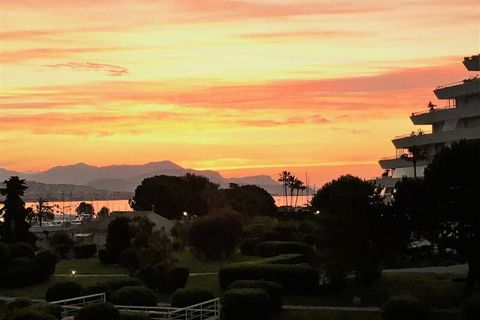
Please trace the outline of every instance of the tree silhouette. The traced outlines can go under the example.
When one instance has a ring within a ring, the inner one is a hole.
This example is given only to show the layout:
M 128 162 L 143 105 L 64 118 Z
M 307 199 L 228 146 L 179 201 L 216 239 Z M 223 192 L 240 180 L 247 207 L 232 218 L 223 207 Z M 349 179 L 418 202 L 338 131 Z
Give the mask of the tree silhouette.
M 35 243 L 35 236 L 28 231 L 30 225 L 26 222 L 28 211 L 25 207 L 25 203 L 22 198 L 27 187 L 24 179 L 20 179 L 16 176 L 12 176 L 8 180 L 4 180 L 5 188 L 0 189 L 0 193 L 6 198 L 0 203 L 4 205 L 0 210 L 0 215 L 3 216 L 4 222 L 1 229 L 2 240 L 9 243 L 21 241 L 22 242 Z
M 105 207 L 102 207 L 97 214 L 98 217 L 101 218 L 108 217 L 110 213 L 110 212 L 109 208 Z
M 428 158 L 428 154 L 426 152 L 422 151 L 422 149 L 417 146 L 413 146 L 408 148 L 408 150 L 409 154 L 406 154 L 402 155 L 402 158 L 408 161 L 412 162 L 413 167 L 414 171 L 414 177 L 416 180 L 417 176 L 417 162 Z
M 94 213 L 94 208 L 92 204 L 84 202 L 81 202 L 77 208 L 76 207 L 76 211 L 77 215 L 83 214 L 87 214 L 91 216 L 93 216 L 95 212 Z
M 55 216 L 54 215 L 54 207 L 53 205 L 49 205 L 48 201 L 42 198 L 39 198 L 37 202 L 36 202 L 34 214 L 35 219 L 37 220 L 40 226 L 42 226 L 42 222 L 45 221 L 53 221 Z
M 285 206 L 288 206 L 288 186 L 292 176 L 290 172 L 288 171 L 284 171 L 279 174 L 279 178 L 278 181 L 283 183 L 284 194 L 285 198 Z

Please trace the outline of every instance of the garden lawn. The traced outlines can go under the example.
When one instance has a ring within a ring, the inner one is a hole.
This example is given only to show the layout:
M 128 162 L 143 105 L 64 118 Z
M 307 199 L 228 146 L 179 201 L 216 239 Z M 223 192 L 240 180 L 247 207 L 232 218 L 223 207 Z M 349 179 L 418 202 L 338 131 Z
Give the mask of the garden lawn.
M 189 268 L 191 273 L 205 273 L 218 272 L 219 269 L 230 264 L 257 260 L 262 258 L 254 256 L 246 256 L 237 251 L 236 253 L 227 259 L 211 261 L 197 258 L 190 250 L 186 249 L 182 251 L 173 252 L 173 256 L 178 259 L 178 264 Z
M 90 286 L 99 282 L 103 282 L 116 280 L 127 279 L 126 277 L 87 277 L 63 277 L 53 276 L 47 281 L 38 285 L 19 288 L 11 289 L 0 289 L 0 295 L 4 296 L 13 297 L 25 297 L 33 299 L 44 299 L 46 292 L 50 286 L 57 282 L 68 281 L 73 281 L 78 283 L 82 285 L 82 287 Z
M 124 268 L 118 265 L 106 265 L 101 263 L 97 257 L 91 257 L 93 258 L 79 259 L 62 259 L 56 264 L 55 274 L 70 274 L 72 270 L 75 270 L 77 274 L 128 274 L 128 271 Z
M 362 304 L 365 306 L 381 306 L 389 297 L 396 296 L 413 296 L 423 301 L 434 308 L 448 308 L 457 307 L 461 300 L 461 295 L 465 285 L 461 283 L 455 283 L 451 280 L 459 275 L 448 274 L 428 273 L 388 273 L 383 275 L 381 280 L 377 282 L 372 286 L 364 289 L 362 296 Z M 347 306 L 351 304 L 354 293 L 351 283 L 347 289 L 337 293 L 323 292 L 313 295 L 284 295 L 284 304 L 297 305 L 314 305 Z

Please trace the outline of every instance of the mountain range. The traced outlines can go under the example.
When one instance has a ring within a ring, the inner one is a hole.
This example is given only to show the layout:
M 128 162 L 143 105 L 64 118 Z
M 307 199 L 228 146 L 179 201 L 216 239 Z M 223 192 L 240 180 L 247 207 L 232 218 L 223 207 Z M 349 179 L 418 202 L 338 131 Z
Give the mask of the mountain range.
M 41 172 L 35 173 L 25 173 L 12 171 L 0 168 L 0 181 L 4 181 L 11 176 L 17 176 L 28 181 L 52 185 L 60 185 L 56 188 L 61 188 L 68 189 L 65 185 L 89 187 L 94 190 L 82 189 L 85 192 L 95 193 L 97 191 L 126 192 L 133 193 L 135 189 L 145 178 L 157 175 L 164 175 L 181 176 L 189 173 L 203 176 L 220 185 L 220 187 L 228 187 L 229 183 L 234 183 L 242 185 L 251 184 L 257 185 L 265 189 L 272 194 L 281 194 L 281 185 L 269 176 L 263 175 L 253 176 L 238 178 L 224 178 L 219 172 L 210 170 L 197 170 L 184 168 L 170 161 L 160 161 L 139 165 L 115 165 L 100 167 L 92 166 L 84 163 L 62 166 L 57 166 Z M 42 186 L 36 185 L 37 189 Z

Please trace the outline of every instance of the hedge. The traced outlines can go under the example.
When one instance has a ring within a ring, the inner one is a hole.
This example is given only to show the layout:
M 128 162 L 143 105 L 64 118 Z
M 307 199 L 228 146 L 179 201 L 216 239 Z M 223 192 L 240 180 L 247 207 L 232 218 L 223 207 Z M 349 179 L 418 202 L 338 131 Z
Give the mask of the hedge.
M 266 291 L 272 303 L 272 307 L 275 309 L 281 309 L 282 305 L 282 297 L 283 289 L 278 283 L 270 281 L 260 280 L 237 280 L 228 287 L 228 290 L 234 289 L 251 288 L 257 288 L 262 289 Z
M 189 274 L 189 269 L 185 267 L 177 266 L 170 268 L 167 272 L 167 288 L 168 292 L 172 292 L 180 288 L 184 288 L 188 280 Z
M 477 294 L 477 295 L 471 298 L 464 303 L 461 309 L 461 319 L 464 320 L 475 320 L 480 319 L 480 294 Z
M 214 295 L 209 291 L 204 289 L 194 288 L 190 288 L 186 289 L 177 289 L 172 296 L 171 307 L 181 308 L 189 306 L 214 299 Z
M 304 254 L 306 258 L 311 259 L 314 254 L 314 248 L 302 242 L 288 241 L 265 241 L 258 244 L 255 248 L 255 254 L 262 257 L 272 257 L 277 256 L 281 254 L 294 253 Z
M 134 279 L 128 279 L 124 280 L 114 280 L 96 283 L 96 284 L 86 287 L 83 291 L 82 295 L 88 295 L 100 293 L 106 293 L 106 300 L 110 300 L 113 292 L 124 287 L 135 286 L 141 286 L 142 282 L 138 280 Z
M 256 288 L 257 289 L 235 289 L 229 290 L 225 293 L 222 305 L 226 319 L 227 320 L 265 320 L 269 319 L 272 309 L 272 304 L 270 299 L 265 290 Z
M 27 309 L 21 309 L 17 311 L 16 311 L 10 316 L 6 319 L 4 320 L 57 320 L 57 318 L 50 314 L 35 310 Z
M 317 270 L 311 267 L 304 265 L 292 265 L 270 264 L 236 264 L 219 269 L 219 284 L 224 289 L 228 288 L 229 285 L 238 280 L 262 280 L 273 281 L 279 283 L 287 293 L 309 293 L 316 292 L 319 288 L 319 276 Z
M 433 319 L 433 313 L 431 309 L 426 305 L 420 301 L 416 299 L 410 298 L 390 298 L 385 304 L 383 308 L 382 318 L 385 320 L 431 320 Z
M 50 302 L 55 301 L 78 297 L 82 295 L 82 289 L 81 285 L 75 282 L 69 281 L 64 282 L 60 282 L 56 283 L 49 287 L 45 294 L 45 299 Z
M 120 312 L 111 304 L 102 302 L 98 303 L 90 304 L 82 308 L 79 312 L 75 317 L 75 320 L 92 320 L 96 319 L 107 320 L 121 320 Z
M 76 259 L 77 258 L 89 258 L 95 255 L 97 251 L 97 248 L 95 244 L 85 244 L 81 245 L 77 245 L 73 247 Z
M 157 306 L 157 298 L 153 290 L 146 287 L 140 286 L 133 286 L 131 287 L 125 287 L 113 292 L 112 297 L 112 302 L 116 305 L 144 306 Z

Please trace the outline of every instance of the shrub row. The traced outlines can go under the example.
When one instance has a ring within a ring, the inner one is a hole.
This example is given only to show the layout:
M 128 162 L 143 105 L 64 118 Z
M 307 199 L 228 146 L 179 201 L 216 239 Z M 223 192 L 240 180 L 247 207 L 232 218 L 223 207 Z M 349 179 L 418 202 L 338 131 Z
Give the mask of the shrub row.
M 89 295 L 99 293 L 105 293 L 107 300 L 111 300 L 111 295 L 112 297 L 113 292 L 124 287 L 133 286 L 139 286 L 143 284 L 140 280 L 132 279 L 126 279 L 124 280 L 114 280 L 97 283 L 93 285 L 87 287 L 83 289 L 83 295 Z
M 247 238 L 246 238 L 241 242 L 239 247 L 242 254 L 245 255 L 249 255 L 251 256 L 255 255 L 255 247 L 264 240 L 258 237 L 249 237 Z
M 54 305 L 47 303 L 42 302 L 40 303 L 34 303 L 30 300 L 22 298 L 10 302 L 6 305 L 3 320 L 42 320 L 61 319 L 61 310 L 60 306 Z
M 117 290 L 113 292 L 111 300 L 116 305 L 121 305 L 144 306 L 157 306 L 157 298 L 153 290 L 143 286 L 132 286 L 130 287 L 125 287 Z
M 255 254 L 262 257 L 272 257 L 277 256 L 281 254 L 294 253 L 303 254 L 307 259 L 311 259 L 314 255 L 314 251 L 313 247 L 301 242 L 289 241 L 265 241 L 256 245 L 255 250 Z
M 316 292 L 319 287 L 319 276 L 317 270 L 311 267 L 303 265 L 260 264 L 238 264 L 225 267 L 219 270 L 219 280 L 220 286 L 224 289 L 228 288 L 229 285 L 238 280 L 264 280 L 273 281 L 281 284 L 285 292 L 292 293 L 307 293 Z
M 84 244 L 82 245 L 77 245 L 73 247 L 75 253 L 75 257 L 78 258 L 89 258 L 93 256 L 97 253 L 97 248 L 95 244 Z
M 81 285 L 75 282 L 69 281 L 63 282 L 58 282 L 49 287 L 45 294 L 45 299 L 49 302 L 61 300 L 78 297 L 82 295 L 82 289 Z
M 237 280 L 228 287 L 228 290 L 234 289 L 253 288 L 261 289 L 265 290 L 271 301 L 273 309 L 281 309 L 282 305 L 282 297 L 283 289 L 278 283 L 270 281 L 260 280 Z
M 227 320 L 242 320 L 246 319 L 253 320 L 265 320 L 269 319 L 272 309 L 272 303 L 268 295 L 265 290 L 256 288 L 245 288 L 241 289 L 232 289 L 227 291 L 224 295 L 222 306 Z
M 214 299 L 214 295 L 210 291 L 202 289 L 196 288 L 190 288 L 186 289 L 177 289 L 172 296 L 171 307 L 181 308 L 189 306 L 206 301 Z

